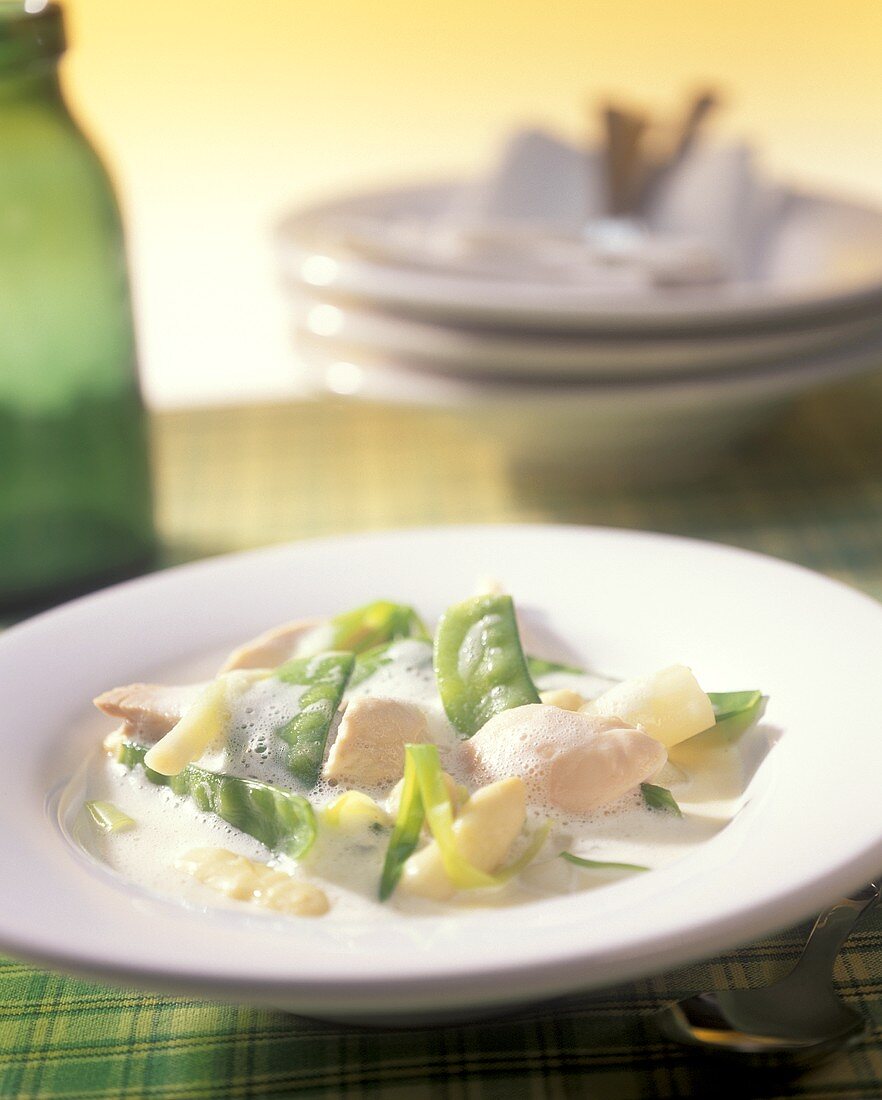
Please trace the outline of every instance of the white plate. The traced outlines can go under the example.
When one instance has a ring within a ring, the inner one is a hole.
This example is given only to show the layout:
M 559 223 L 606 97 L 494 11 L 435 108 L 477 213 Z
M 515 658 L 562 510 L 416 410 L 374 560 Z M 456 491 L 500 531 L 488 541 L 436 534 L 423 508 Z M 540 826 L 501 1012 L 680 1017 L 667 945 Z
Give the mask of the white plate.
M 797 357 L 847 349 L 882 334 L 882 320 L 878 315 L 853 317 L 839 323 L 793 329 L 682 336 L 674 334 L 641 339 L 590 337 L 578 334 L 551 336 L 504 331 L 471 330 L 441 323 L 421 322 L 386 312 L 316 300 L 296 293 L 289 297 L 290 314 L 296 331 L 312 341 L 332 340 L 342 353 L 338 357 L 367 355 L 376 361 L 393 360 L 406 363 L 412 368 L 479 378 L 523 378 L 535 381 L 580 380 L 606 382 L 632 381 L 774 365 Z
M 295 212 L 282 222 L 276 232 L 277 256 L 284 279 L 299 291 L 314 292 L 331 301 L 357 301 L 424 319 L 524 329 L 622 332 L 784 326 L 819 325 L 854 313 L 878 311 L 882 298 L 882 211 L 867 205 L 819 195 L 794 195 L 751 280 L 701 287 L 663 288 L 631 295 L 518 279 L 516 269 L 510 278 L 477 277 L 384 248 L 382 242 L 396 224 L 430 223 L 449 205 L 455 184 L 390 189 L 344 198 Z
M 314 390 L 356 400 L 419 410 L 443 410 L 481 439 L 490 438 L 501 444 L 506 461 L 519 473 L 535 470 L 560 471 L 594 485 L 652 484 L 692 477 L 705 473 L 708 462 L 767 420 L 786 402 L 811 389 L 882 367 L 882 336 L 837 352 L 736 371 L 714 371 L 661 379 L 649 378 L 613 382 L 535 382 L 464 378 L 416 369 L 378 357 L 356 357 L 332 338 L 297 339 L 303 378 Z
M 518 526 L 418 530 L 313 541 L 203 562 L 126 584 L 47 613 L 0 636 L 0 696 L 3 700 L 0 818 L 0 947 L 23 958 L 112 981 L 284 1008 L 312 1016 L 381 1020 L 396 1015 L 469 1013 L 622 981 L 720 951 L 805 917 L 882 868 L 882 830 L 878 809 L 882 746 L 876 715 L 882 608 L 864 595 L 792 565 L 738 550 L 670 537 L 599 529 Z M 382 594 L 412 602 L 433 618 L 487 573 L 505 578 L 522 604 L 546 610 L 548 627 L 572 643 L 587 663 L 624 676 L 684 660 L 710 690 L 760 687 L 770 696 L 763 729 L 774 746 L 756 772 L 747 805 L 729 826 L 695 853 L 660 870 L 586 893 L 512 908 L 370 924 L 329 919 L 273 922 L 221 912 L 206 915 L 144 894 L 78 858 L 58 828 L 52 796 L 107 724 L 88 718 L 88 699 L 108 685 L 149 677 L 162 665 L 188 662 L 290 616 L 330 613 Z

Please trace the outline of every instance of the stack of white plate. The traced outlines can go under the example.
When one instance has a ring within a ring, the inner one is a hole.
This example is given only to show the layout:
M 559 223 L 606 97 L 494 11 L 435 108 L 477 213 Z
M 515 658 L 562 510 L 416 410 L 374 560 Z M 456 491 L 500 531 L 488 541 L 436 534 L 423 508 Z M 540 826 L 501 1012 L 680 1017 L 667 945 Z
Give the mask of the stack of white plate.
M 454 184 L 382 191 L 322 205 L 290 215 L 279 228 L 277 242 L 300 358 L 315 390 L 375 402 L 452 409 L 482 433 L 500 435 L 518 466 L 568 466 L 597 480 L 682 476 L 769 417 L 782 403 L 814 387 L 882 366 L 882 211 L 840 199 L 779 191 L 776 215 L 751 262 L 734 278 L 696 285 L 661 285 L 635 290 L 611 263 L 608 280 L 586 285 L 540 275 L 513 252 L 505 266 L 485 269 L 406 246 L 450 206 Z

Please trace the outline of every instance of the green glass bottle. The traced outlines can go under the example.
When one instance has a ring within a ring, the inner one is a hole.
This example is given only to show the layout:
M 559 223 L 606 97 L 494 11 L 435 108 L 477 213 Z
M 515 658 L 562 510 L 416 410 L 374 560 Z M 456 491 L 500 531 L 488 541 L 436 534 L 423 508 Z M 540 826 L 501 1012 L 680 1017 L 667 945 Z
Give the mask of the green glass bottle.
M 58 6 L 34 0 L 0 1 L 0 608 L 59 598 L 135 571 L 148 563 L 154 546 L 147 434 L 137 375 L 135 344 L 121 220 L 111 184 L 98 157 L 66 109 L 56 70 L 65 45 L 62 14 Z

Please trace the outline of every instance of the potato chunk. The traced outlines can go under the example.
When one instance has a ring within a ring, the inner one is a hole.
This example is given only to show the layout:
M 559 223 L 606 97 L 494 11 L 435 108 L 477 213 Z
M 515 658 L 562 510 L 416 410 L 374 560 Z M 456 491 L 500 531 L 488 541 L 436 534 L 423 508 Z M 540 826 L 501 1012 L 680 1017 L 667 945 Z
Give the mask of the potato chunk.
M 419 707 L 408 702 L 376 696 L 362 696 L 349 703 L 344 712 L 336 739 L 330 751 L 322 773 L 325 779 L 345 782 L 358 787 L 374 787 L 397 780 L 403 775 L 405 755 L 404 744 L 421 742 L 426 739 L 427 723 L 425 715 Z
M 577 711 L 587 703 L 586 698 L 574 690 L 566 688 L 558 688 L 540 692 L 540 699 L 543 704 L 554 706 L 567 711 Z
M 259 906 L 298 916 L 321 916 L 329 910 L 327 895 L 318 888 L 294 879 L 291 875 L 222 848 L 200 848 L 189 851 L 176 860 L 176 866 L 186 871 L 199 881 L 230 898 L 250 902 Z
M 501 866 L 524 825 L 526 817 L 526 796 L 524 784 L 518 777 L 509 777 L 480 789 L 465 802 L 453 825 L 457 850 L 462 857 L 479 870 L 490 874 Z M 457 890 L 445 872 L 438 842 L 433 839 L 428 845 L 410 857 L 406 862 L 397 888 L 400 892 L 441 901 L 449 899 Z
M 484 782 L 514 775 L 523 778 L 531 802 L 548 810 L 555 808 L 574 813 L 590 812 L 615 801 L 657 772 L 666 761 L 666 751 L 659 742 L 617 718 L 609 718 L 568 711 L 544 704 L 530 704 L 502 712 L 486 723 L 468 743 L 477 777 Z
M 606 716 L 617 716 L 629 724 L 637 727 L 669 748 L 713 726 L 715 721 L 712 704 L 689 669 L 682 665 L 674 665 L 647 676 L 630 679 L 616 685 L 597 698 L 580 708 L 582 713 Z

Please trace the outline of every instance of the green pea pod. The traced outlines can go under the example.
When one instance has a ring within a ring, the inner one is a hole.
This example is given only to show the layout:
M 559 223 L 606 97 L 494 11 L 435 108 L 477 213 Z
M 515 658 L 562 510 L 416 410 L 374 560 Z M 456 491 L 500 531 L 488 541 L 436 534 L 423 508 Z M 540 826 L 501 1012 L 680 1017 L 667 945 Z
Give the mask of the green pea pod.
M 310 788 L 318 781 L 328 734 L 353 668 L 355 658 L 351 652 L 335 653 L 331 652 L 311 657 L 300 657 L 290 660 L 276 669 L 273 675 L 285 684 L 303 687 L 296 712 L 281 726 L 276 729 L 276 734 L 289 744 L 288 768 L 295 777 Z
M 139 765 L 143 766 L 146 777 L 153 784 L 169 787 L 177 796 L 190 798 L 202 812 L 211 813 L 258 840 L 272 850 L 297 858 L 306 854 L 315 839 L 316 829 L 315 817 L 310 803 L 304 798 L 287 790 L 252 780 L 208 771 L 192 764 L 176 775 L 167 777 L 143 765 L 149 747 L 130 741 L 123 741 L 116 756 L 119 762 L 131 769 Z
M 330 634 L 326 648 L 361 653 L 397 638 L 410 637 L 431 640 L 425 626 L 412 607 L 385 600 L 379 600 L 333 617 L 330 621 Z
M 381 668 L 393 662 L 394 658 L 389 652 L 392 647 L 401 642 L 402 638 L 396 638 L 390 642 L 384 643 L 356 655 L 354 667 L 347 688 L 351 689 L 359 685 L 371 677 Z M 407 664 L 408 670 L 416 665 L 431 665 L 432 657 L 432 648 L 430 640 L 412 639 L 412 643 L 418 643 L 417 648 L 418 652 L 408 657 Z
M 440 620 L 435 638 L 434 653 L 435 674 L 444 709 L 453 726 L 466 737 L 470 737 L 496 714 L 515 707 L 541 701 L 531 678 L 521 646 L 511 597 L 506 595 L 483 595 L 469 599 L 451 607 Z

